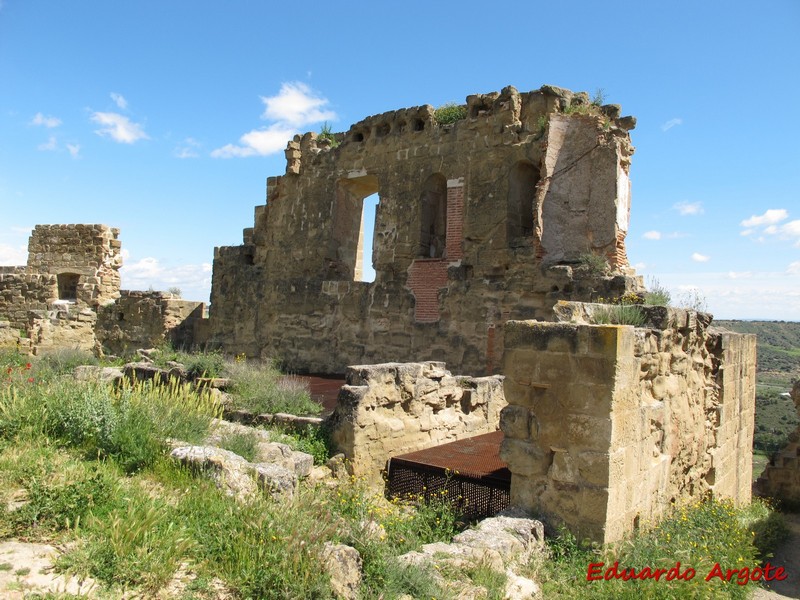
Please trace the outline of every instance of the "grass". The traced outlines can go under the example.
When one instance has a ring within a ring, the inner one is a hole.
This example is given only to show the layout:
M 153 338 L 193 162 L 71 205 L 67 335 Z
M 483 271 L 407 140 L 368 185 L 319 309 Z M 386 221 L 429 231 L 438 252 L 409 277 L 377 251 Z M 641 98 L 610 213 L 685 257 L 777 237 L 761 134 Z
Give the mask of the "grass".
M 478 563 L 441 577 L 434 569 L 404 566 L 397 557 L 431 542 L 448 541 L 465 526 L 448 504 L 438 501 L 391 502 L 370 493 L 364 482 L 353 478 L 336 487 L 303 485 L 295 498 L 281 503 L 262 495 L 240 504 L 218 490 L 212 480 L 176 465 L 167 458 L 164 437 L 201 438 L 216 407 L 204 396 L 176 384 L 156 390 L 145 384 L 115 390 L 75 381 L 13 355 L 0 355 L 0 506 L 0 540 L 12 537 L 50 542 L 70 549 L 57 561 L 57 569 L 95 579 L 110 598 L 132 593 L 154 598 L 181 568 L 197 575 L 189 587 L 199 594 L 217 578 L 235 598 L 329 598 L 333 596 L 318 557 L 325 542 L 347 543 L 362 555 L 364 580 L 358 592 L 361 599 L 397 598 L 405 592 L 419 598 L 451 598 L 468 585 L 484 586 L 487 598 L 502 598 L 505 576 Z M 679 560 L 702 574 L 716 561 L 725 566 L 755 565 L 781 537 L 785 527 L 768 506 L 758 503 L 739 510 L 724 502 L 709 501 L 677 509 L 670 519 L 629 541 L 606 549 L 583 545 L 567 534 L 550 543 L 551 560 L 527 564 L 527 574 L 543 584 L 545 598 L 625 598 L 742 597 L 750 587 L 703 581 L 701 577 L 672 586 L 659 582 L 586 581 L 587 565 L 596 561 L 634 567 L 672 565 Z M 308 431 L 284 435 L 320 444 L 325 434 Z M 229 436 L 225 443 L 241 449 L 252 444 L 248 437 Z
M 550 559 L 537 566 L 545 598 L 614 599 L 746 598 L 756 584 L 738 585 L 736 579 L 728 583 L 714 576 L 710 581 L 704 580 L 718 562 L 724 569 L 754 568 L 767 556 L 766 548 L 780 539 L 786 528 L 767 506 L 757 501 L 748 507 L 737 509 L 728 501 L 707 500 L 675 509 L 673 514 L 656 527 L 638 534 L 633 540 L 602 548 L 581 543 L 569 534 L 564 534 L 549 543 Z M 682 574 L 690 567 L 696 574 L 688 580 L 646 579 L 642 580 L 602 579 L 605 570 L 617 564 L 618 570 L 633 569 L 640 573 L 643 569 L 674 568 L 679 561 Z M 601 580 L 588 580 L 596 573 L 601 573 Z M 597 565 L 594 571 L 590 571 L 592 565 Z
M 273 364 L 237 361 L 227 366 L 227 373 L 231 381 L 230 391 L 233 397 L 233 408 L 242 409 L 258 414 L 283 412 L 298 415 L 314 415 L 321 412 L 321 406 L 312 399 L 306 385 L 300 379 L 283 376 Z
M 284 503 L 260 496 L 239 504 L 216 489 L 213 481 L 175 465 L 166 457 L 165 438 L 179 436 L 188 441 L 204 436 L 215 407 L 187 386 L 175 384 L 157 389 L 140 384 L 116 390 L 75 381 L 52 373 L 30 383 L 28 375 L 39 367 L 3 354 L 0 367 L 8 378 L 0 383 L 0 539 L 14 537 L 65 544 L 70 548 L 58 561 L 57 568 L 68 573 L 95 578 L 110 597 L 119 597 L 125 589 L 150 598 L 166 585 L 182 565 L 198 575 L 192 586 L 198 590 L 217 577 L 236 598 L 331 598 L 327 576 L 318 564 L 321 547 L 328 540 L 361 545 L 367 572 L 361 598 L 396 598 L 401 591 L 420 590 L 428 597 L 446 598 L 432 572 L 401 566 L 396 555 L 431 541 L 449 541 L 454 523 L 441 508 L 401 507 L 371 495 L 360 482 L 352 481 L 338 488 L 305 486 L 294 500 Z M 246 436 L 229 436 L 225 444 L 244 454 L 253 441 Z M 310 444 L 321 443 L 321 435 L 310 430 L 291 435 Z M 384 537 L 367 535 L 365 518 L 371 520 Z
M 218 445 L 222 448 L 230 451 L 244 458 L 249 462 L 253 462 L 256 457 L 258 449 L 258 445 L 261 440 L 254 432 L 246 432 L 240 433 L 230 433 L 224 436 Z

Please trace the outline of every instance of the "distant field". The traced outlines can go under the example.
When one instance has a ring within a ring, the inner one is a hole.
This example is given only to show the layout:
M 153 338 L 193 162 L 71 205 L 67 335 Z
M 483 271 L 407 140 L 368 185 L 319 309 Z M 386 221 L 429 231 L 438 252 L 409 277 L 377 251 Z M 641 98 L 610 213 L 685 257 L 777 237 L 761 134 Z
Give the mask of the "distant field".
M 798 427 L 798 416 L 793 402 L 789 397 L 782 395 L 789 392 L 794 382 L 800 378 L 800 323 L 779 321 L 723 321 L 714 321 L 714 325 L 742 333 L 753 333 L 757 335 L 757 349 L 758 353 L 756 405 L 754 447 L 765 452 L 773 452 L 783 447 L 788 440 L 788 435 Z

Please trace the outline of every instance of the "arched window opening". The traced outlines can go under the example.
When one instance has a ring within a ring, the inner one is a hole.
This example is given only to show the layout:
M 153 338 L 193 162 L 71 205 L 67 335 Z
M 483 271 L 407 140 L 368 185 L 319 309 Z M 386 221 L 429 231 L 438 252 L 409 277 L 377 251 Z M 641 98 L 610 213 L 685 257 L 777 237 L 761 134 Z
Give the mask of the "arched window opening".
M 421 212 L 418 256 L 424 258 L 443 258 L 446 253 L 447 208 L 447 180 L 441 173 L 430 175 L 423 185 L 420 201 Z
M 62 273 L 57 275 L 58 295 L 59 300 L 74 302 L 77 301 L 77 290 L 79 278 L 79 274 L 71 273 Z
M 512 168 L 509 177 L 507 232 L 509 241 L 522 237 L 532 237 L 534 228 L 534 212 L 536 188 L 539 181 L 539 169 L 529 162 L 521 161 Z

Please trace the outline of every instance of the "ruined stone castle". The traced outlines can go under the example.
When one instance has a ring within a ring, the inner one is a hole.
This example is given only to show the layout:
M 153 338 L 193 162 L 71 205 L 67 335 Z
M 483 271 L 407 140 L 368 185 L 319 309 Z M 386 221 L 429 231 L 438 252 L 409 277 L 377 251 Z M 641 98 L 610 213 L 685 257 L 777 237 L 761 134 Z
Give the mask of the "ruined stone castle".
M 286 174 L 267 179 L 266 203 L 256 207 L 254 226 L 245 230 L 242 246 L 215 248 L 209 318 L 202 303 L 184 301 L 160 292 L 131 292 L 119 290 L 120 245 L 117 230 L 100 225 L 37 226 L 31 237 L 27 266 L 0 268 L 0 344 L 18 344 L 37 351 L 64 344 L 117 355 L 163 342 L 280 359 L 289 370 L 302 373 L 344 373 L 349 365 L 394 364 L 349 368 L 337 433 L 355 469 L 370 473 L 399 449 L 408 451 L 500 427 L 505 435 L 501 453 L 511 472 L 511 502 L 600 541 L 619 539 L 647 520 L 658 519 L 674 501 L 711 494 L 749 501 L 755 379 L 755 338 L 713 329 L 708 315 L 668 308 L 648 309 L 644 326 L 596 325 L 591 302 L 643 291 L 642 281 L 629 266 L 624 245 L 630 213 L 631 117 L 622 117 L 618 105 L 594 106 L 587 94 L 547 86 L 523 94 L 510 87 L 496 93 L 468 96 L 460 118 L 444 124 L 430 105 L 367 117 L 342 134 L 297 136 L 288 144 Z M 373 248 L 365 248 L 364 198 L 378 193 Z M 362 258 L 371 255 L 376 280 L 363 282 Z M 504 373 L 506 381 L 470 377 Z
M 587 95 L 549 86 L 523 94 L 509 86 L 499 93 L 468 96 L 463 119 L 440 125 L 432 106 L 415 107 L 369 117 L 330 139 L 311 133 L 295 137 L 286 150 L 286 174 L 268 179 L 266 204 L 255 208 L 255 226 L 244 231 L 244 244 L 215 250 L 211 298 L 211 342 L 227 351 L 280 358 L 292 371 L 342 373 L 347 365 L 392 361 L 443 360 L 460 373 L 487 374 L 499 371 L 503 348 L 502 324 L 509 319 L 552 319 L 552 306 L 560 299 L 589 300 L 596 296 L 613 296 L 642 287 L 628 266 L 624 244 L 630 210 L 629 164 L 633 151 L 628 132 L 635 123 L 631 117 L 620 118 L 619 106 L 592 107 Z M 378 193 L 373 248 L 364 248 L 363 199 Z M 575 270 L 588 254 L 606 259 L 616 277 Z M 374 283 L 361 281 L 360 255 L 370 253 L 376 274 Z

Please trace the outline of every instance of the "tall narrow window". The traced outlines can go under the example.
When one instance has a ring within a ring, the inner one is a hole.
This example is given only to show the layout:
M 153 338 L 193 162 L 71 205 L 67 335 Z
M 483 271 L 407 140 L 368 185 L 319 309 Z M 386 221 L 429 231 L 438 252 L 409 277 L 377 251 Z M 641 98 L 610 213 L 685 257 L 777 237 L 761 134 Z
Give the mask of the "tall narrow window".
M 421 212 L 418 256 L 425 258 L 440 258 L 445 257 L 447 220 L 447 179 L 441 174 L 437 173 L 432 175 L 424 182 L 420 199 L 420 208 Z
M 62 273 L 57 275 L 58 293 L 59 299 L 74 302 L 77 300 L 77 288 L 80 275 L 73 273 Z
M 330 271 L 327 276 L 332 279 L 362 281 L 374 281 L 375 275 L 373 264 L 374 245 L 373 240 L 375 217 L 378 201 L 378 179 L 374 176 L 364 176 L 340 180 L 337 184 L 332 245 L 328 253 L 332 260 Z
M 379 194 L 375 193 L 363 199 L 361 223 L 359 238 L 357 263 L 361 266 L 360 279 L 357 272 L 354 280 L 358 281 L 371 282 L 375 281 L 376 274 L 374 266 L 374 238 L 377 208 L 380 202 Z
M 512 169 L 509 176 L 507 223 L 507 235 L 509 242 L 521 237 L 529 237 L 533 235 L 534 219 L 534 204 L 536 189 L 539 179 L 539 171 L 532 163 L 525 161 L 520 161 Z

